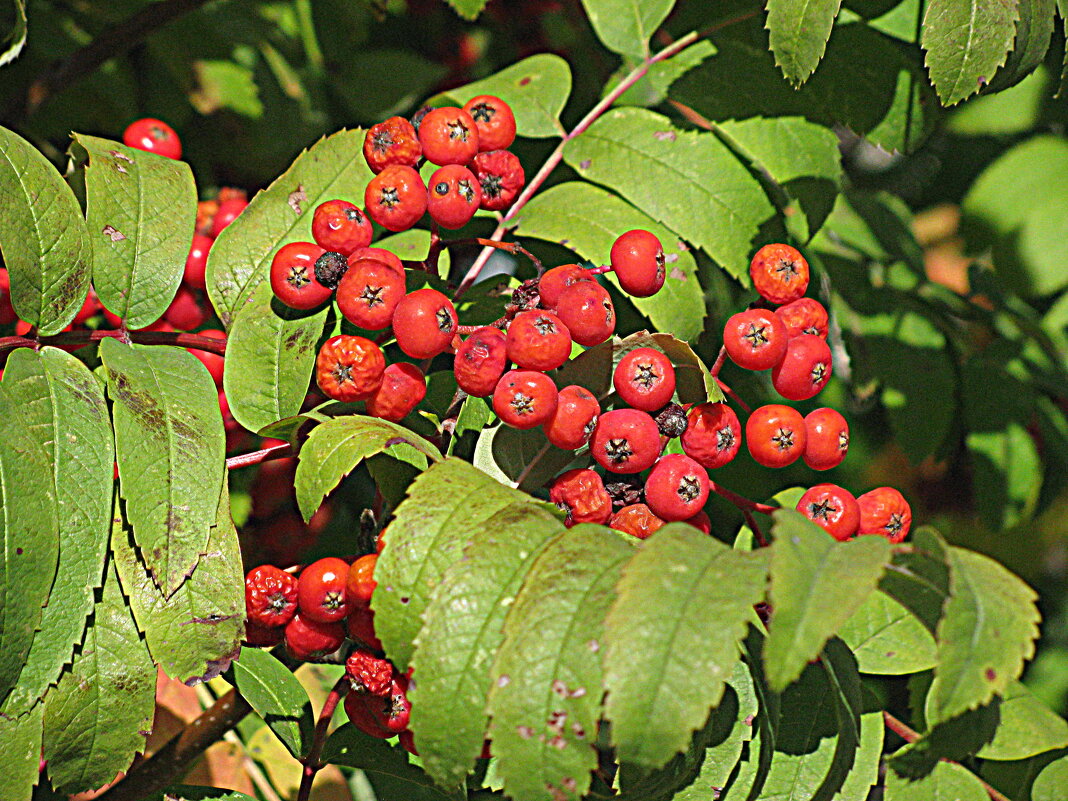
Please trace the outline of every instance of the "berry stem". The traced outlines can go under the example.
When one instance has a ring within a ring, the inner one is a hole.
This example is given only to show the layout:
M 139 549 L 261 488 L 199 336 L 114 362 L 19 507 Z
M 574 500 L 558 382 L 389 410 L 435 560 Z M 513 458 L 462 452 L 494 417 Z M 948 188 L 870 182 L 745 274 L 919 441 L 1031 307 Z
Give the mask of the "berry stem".
M 715 378 L 716 382 L 725 395 L 733 401 L 748 414 L 751 414 L 751 408 L 743 401 L 737 395 L 730 387 L 717 377 Z
M 743 516 L 759 546 L 760 547 L 766 547 L 768 543 L 753 514 L 747 509 L 742 509 Z
M 592 275 L 598 275 L 605 274 L 612 271 L 612 265 L 602 265 L 597 267 L 587 268 L 589 273 Z
M 717 379 L 725 362 L 727 356 L 727 352 L 725 346 L 722 345 L 715 362 L 711 368 L 710 373 L 712 377 Z
M 337 707 L 351 687 L 348 677 L 343 675 L 335 684 L 325 701 L 315 728 L 314 736 L 307 756 L 302 760 L 303 770 L 301 781 L 296 801 L 309 801 L 313 779 L 322 766 L 320 758 L 332 717 Z
M 101 331 L 72 331 L 49 336 L 34 337 L 16 336 L 0 337 L 0 354 L 21 347 L 38 348 L 43 345 L 50 345 L 60 347 L 67 345 L 84 345 L 110 338 L 143 344 L 171 345 L 188 348 L 192 348 L 225 356 L 226 340 L 202 336 L 196 333 L 172 332 L 130 331 L 122 329 Z
M 231 457 L 226 460 L 227 469 L 232 469 L 259 464 L 265 462 L 289 457 L 295 455 L 293 448 L 289 443 L 272 446 L 260 450 Z
M 769 515 L 781 507 L 774 506 L 753 501 L 711 481 L 710 482 L 710 487 L 712 491 L 731 502 L 737 507 L 744 512 L 758 512 L 764 514 Z
M 627 91 L 641 79 L 652 65 L 671 57 L 695 42 L 700 36 L 695 32 L 691 32 L 648 58 L 629 73 L 620 83 L 589 111 L 585 117 L 568 133 L 563 138 L 535 175 L 527 184 L 508 210 L 501 218 L 497 227 L 489 239 L 499 241 L 510 227 L 510 223 L 562 160 L 566 144 L 581 135 Z M 464 277 L 453 298 L 460 298 L 477 279 L 492 253 L 491 248 L 485 246 Z
M 503 250 L 512 254 L 521 254 L 527 257 L 531 261 L 535 268 L 539 277 L 543 274 L 544 268 L 540 260 L 536 256 L 526 249 L 522 247 L 517 243 L 504 243 L 490 239 L 478 238 L 475 241 L 485 247 Z

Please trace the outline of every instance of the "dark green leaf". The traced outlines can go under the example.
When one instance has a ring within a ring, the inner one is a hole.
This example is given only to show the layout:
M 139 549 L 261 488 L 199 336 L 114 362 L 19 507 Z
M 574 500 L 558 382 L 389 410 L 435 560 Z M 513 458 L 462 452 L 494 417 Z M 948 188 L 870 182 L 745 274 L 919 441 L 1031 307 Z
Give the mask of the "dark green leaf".
M 56 334 L 69 323 L 82 305 L 88 292 L 92 267 L 92 244 L 76 198 L 59 174 L 43 155 L 27 141 L 0 126 L 0 206 L 5 210 L 0 219 L 0 247 L 10 275 L 10 300 L 19 318 L 37 326 L 40 334 Z
M 234 686 L 278 737 L 294 757 L 298 759 L 303 756 L 314 726 L 310 700 L 306 691 L 292 672 L 270 653 L 255 648 L 244 647 L 239 658 L 232 663 L 230 676 Z
M 912 552 L 896 552 L 880 582 L 880 589 L 907 609 L 934 635 L 941 616 L 943 607 L 949 594 L 949 569 L 946 562 L 946 547 L 940 536 L 930 528 L 920 528 L 912 534 Z
M 990 704 L 971 710 L 953 718 L 934 724 L 917 740 L 901 748 L 890 758 L 889 763 L 898 774 L 907 778 L 920 778 L 929 774 L 940 759 L 959 761 L 973 755 L 993 739 L 1000 720 L 1000 701 L 996 697 Z M 926 699 L 927 713 L 931 711 L 931 696 L 929 692 Z
M 672 0 L 582 0 L 587 15 L 598 37 L 609 50 L 638 58 L 649 56 L 649 42 L 652 36 L 676 3 Z
M 1054 749 L 1068 747 L 1068 722 L 1049 708 L 1020 682 L 1012 682 L 1006 690 L 1000 705 L 1001 721 L 992 741 L 977 754 L 980 758 L 995 760 L 1014 760 L 1025 759 L 1040 753 Z
M 918 275 L 924 274 L 923 248 L 917 243 L 913 229 L 914 223 L 911 211 L 902 199 L 885 192 L 874 193 L 855 191 L 848 191 L 837 197 L 833 212 L 827 226 L 838 242 L 858 251 L 871 259 L 887 264 L 896 260 L 904 261 Z
M 464 433 L 468 431 L 481 432 L 484 427 L 494 419 L 492 409 L 489 403 L 483 398 L 468 396 L 464 401 L 457 416 L 456 423 L 453 433 L 453 443 Z
M 4 801 L 20 801 L 32 797 L 32 788 L 39 782 L 44 703 L 37 703 L 22 717 L 0 717 L 0 742 L 4 742 L 5 760 L 5 769 L 0 775 L 0 798 Z
M 939 762 L 931 774 L 922 779 L 910 780 L 899 777 L 893 770 L 887 771 L 884 801 L 932 801 L 932 799 L 953 799 L 953 801 L 987 801 L 988 796 L 981 782 L 965 768 L 953 763 Z
M 1005 64 L 1000 68 L 991 83 L 991 90 L 999 91 L 1016 84 L 1033 72 L 1042 64 L 1048 49 L 1054 28 L 1056 15 L 1056 0 L 1018 0 L 1017 8 L 1018 14 L 1014 42 Z
M 462 17 L 468 20 L 472 20 L 476 19 L 485 6 L 488 0 L 447 0 L 448 4 Z
M 1017 3 L 1003 0 L 929 0 L 926 6 L 921 35 L 921 45 L 926 52 L 925 64 L 943 105 L 952 105 L 976 93 L 988 83 L 1005 60 L 1015 36 L 1018 16 Z
M 936 646 L 933 638 L 924 625 L 903 606 L 881 592 L 867 594 L 862 604 L 841 627 L 838 633 L 853 651 L 857 659 L 860 672 L 881 675 L 903 675 L 930 669 L 936 664 Z
M 159 795 L 148 797 L 153 801 L 254 801 L 255 797 L 236 791 L 213 787 L 209 787 L 185 785 L 172 785 Z
M 574 452 L 562 450 L 550 444 L 541 426 L 534 429 L 520 430 L 501 424 L 493 428 L 484 430 L 476 446 L 475 464 L 511 486 L 530 492 L 544 486 L 567 467 L 575 458 Z
M 1063 757 L 1046 766 L 1035 780 L 1032 790 L 1032 801 L 1060 801 L 1063 797 L 1065 788 L 1068 784 L 1068 757 Z
M 776 62 L 787 79 L 795 85 L 801 84 L 812 74 L 823 55 L 842 0 L 770 0 L 767 4 L 767 23 L 771 50 L 775 54 Z
M 110 337 L 102 342 L 99 351 L 107 373 L 108 393 L 112 400 L 121 495 L 126 503 L 125 510 L 140 554 L 166 598 L 173 594 L 191 572 L 206 549 L 210 528 L 214 525 L 224 476 L 225 437 L 216 387 L 197 359 L 185 349 L 162 346 L 125 345 Z
M 0 44 L 4 49 L 0 54 L 0 68 L 17 58 L 26 43 L 27 29 L 26 0 L 13 0 L 14 6 L 15 23 L 12 29 Z

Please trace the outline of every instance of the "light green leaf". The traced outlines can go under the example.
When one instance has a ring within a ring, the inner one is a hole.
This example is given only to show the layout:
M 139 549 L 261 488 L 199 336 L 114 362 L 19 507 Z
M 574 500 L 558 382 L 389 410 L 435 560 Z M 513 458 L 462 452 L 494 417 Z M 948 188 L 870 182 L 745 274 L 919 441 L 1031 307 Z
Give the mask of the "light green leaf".
M 668 524 L 649 538 L 625 568 L 617 589 L 618 596 L 606 619 L 604 677 L 607 692 L 606 717 L 612 724 L 612 740 L 620 760 L 647 769 L 655 769 L 688 746 L 692 733 L 704 724 L 709 708 L 718 704 L 739 652 L 739 647 L 753 605 L 764 597 L 767 568 L 766 553 L 734 551 L 685 524 Z M 702 682 L 693 682 L 693 675 L 702 675 Z
M 948 131 L 965 136 L 1009 136 L 1025 134 L 1038 126 L 1044 103 L 1050 92 L 1050 75 L 1045 66 L 1041 66 L 1014 86 L 999 92 L 974 98 L 956 108 L 946 127 Z
M 778 65 L 787 79 L 795 85 L 801 84 L 812 74 L 823 55 L 842 0 L 769 0 L 767 4 L 767 16 L 766 27 L 769 32 L 770 46 Z
M 835 795 L 833 801 L 866 801 L 872 789 L 879 781 L 880 765 L 884 741 L 885 725 L 883 716 L 880 710 L 860 715 L 860 744 L 855 756 L 854 765 L 841 788 Z
M 1032 801 L 1062 801 L 1064 789 L 1068 784 L 1068 757 L 1063 757 L 1046 766 L 1035 780 L 1032 789 Z
M 649 55 L 649 43 L 652 36 L 674 6 L 674 0 L 583 0 L 583 4 L 590 22 L 602 43 L 611 51 L 643 59 Z
M 861 673 L 881 675 L 905 675 L 931 669 L 937 662 L 935 640 L 922 623 L 900 604 L 883 593 L 874 592 L 867 595 L 860 606 L 841 627 L 838 633 L 854 652 Z
M 186 785 L 172 785 L 158 795 L 148 797 L 153 801 L 255 801 L 255 797 L 239 792 L 222 788 Z
M 27 32 L 26 0 L 13 0 L 14 6 L 15 23 L 11 31 L 0 44 L 5 49 L 0 55 L 0 67 L 12 62 L 21 52 L 26 42 Z
M 32 796 L 33 787 L 39 782 L 44 703 L 37 703 L 22 717 L 0 717 L 0 742 L 4 743 L 5 769 L 0 775 L 0 801 L 24 801 Z
M 225 437 L 215 384 L 196 358 L 184 349 L 165 346 L 125 345 L 110 337 L 102 342 L 99 351 L 107 374 L 108 393 L 112 401 L 121 495 L 126 504 L 125 510 L 140 554 L 166 598 L 171 596 L 195 567 L 206 548 L 210 529 L 215 523 L 225 468 Z
M 473 20 L 477 18 L 489 0 L 447 0 L 448 4 L 455 10 L 458 15 L 467 20 Z
M 201 114 L 209 115 L 221 109 L 228 109 L 240 115 L 254 119 L 261 117 L 264 109 L 259 93 L 253 70 L 229 60 L 198 59 L 190 64 L 196 80 L 196 89 L 189 94 L 190 101 Z
M 0 126 L 0 208 L 5 209 L 0 219 L 0 248 L 10 275 L 10 300 L 19 318 L 37 326 L 39 333 L 46 335 L 58 333 L 72 320 L 87 296 L 92 268 L 92 246 L 79 204 L 70 188 L 46 158 L 26 140 Z
M 270 653 L 246 646 L 241 652 L 240 658 L 231 664 L 231 676 L 233 685 L 278 737 L 294 757 L 299 759 L 304 755 L 314 727 L 311 705 L 308 693 L 291 671 Z
M 1014 681 L 1009 684 L 1000 705 L 1000 723 L 991 742 L 978 752 L 978 756 L 983 759 L 1000 760 L 1014 760 L 1025 759 L 1043 752 L 1068 746 L 1068 722 L 1048 707 L 1021 683 Z
M 442 456 L 434 445 L 403 426 L 386 420 L 359 415 L 347 415 L 335 418 L 314 428 L 300 451 L 295 483 L 297 501 L 305 520 L 309 520 L 329 493 L 366 458 L 381 452 L 424 471 L 429 460 L 440 461 Z
M 827 640 L 835 634 L 874 589 L 891 554 L 888 541 L 880 537 L 862 537 L 840 544 L 823 530 L 794 510 L 779 510 L 773 515 L 770 596 L 772 611 L 768 637 L 764 650 L 764 662 L 769 684 L 773 689 L 782 690 L 799 675 L 807 663 L 818 655 Z
M 1000 91 L 1016 84 L 1040 67 L 1048 50 L 1055 24 L 1056 14 L 1056 0 L 1018 0 L 1017 5 L 1018 17 L 1014 41 L 1005 64 L 1000 68 L 991 83 L 991 90 Z
M 1015 36 L 1018 13 L 1016 0 L 929 0 L 925 10 L 920 43 L 926 52 L 925 63 L 943 105 L 952 105 L 978 92 L 1004 63 Z
M 973 487 L 977 505 L 985 518 L 998 528 L 1008 528 L 1030 518 L 1038 502 L 1043 476 L 1042 461 L 1032 436 L 1020 422 L 1007 422 L 1004 429 L 997 431 L 969 431 L 964 439 L 971 458 Z
M 64 794 L 95 789 L 113 780 L 118 772 L 127 769 L 136 753 L 144 750 L 147 735 L 151 729 L 155 704 L 156 671 L 144 643 L 140 640 L 130 609 L 124 601 L 114 566 L 108 566 L 101 599 L 95 606 L 92 625 L 87 629 L 80 653 L 64 672 L 59 684 L 48 693 L 45 702 L 43 747 L 49 775 L 56 790 Z
M 492 684 L 487 710 L 491 718 L 490 738 L 506 794 L 515 799 L 542 798 L 547 788 L 558 799 L 583 797 L 589 786 L 591 772 L 597 767 L 596 744 L 601 701 L 601 665 L 598 657 L 605 613 L 614 599 L 614 588 L 622 566 L 633 554 L 637 540 L 601 526 L 579 525 L 555 537 L 532 565 L 505 621 L 504 638 L 491 672 Z
M 884 801 L 955 801 L 987 801 L 988 796 L 980 780 L 965 768 L 957 764 L 946 762 L 939 762 L 928 776 L 914 781 L 899 777 L 893 770 L 887 770 Z

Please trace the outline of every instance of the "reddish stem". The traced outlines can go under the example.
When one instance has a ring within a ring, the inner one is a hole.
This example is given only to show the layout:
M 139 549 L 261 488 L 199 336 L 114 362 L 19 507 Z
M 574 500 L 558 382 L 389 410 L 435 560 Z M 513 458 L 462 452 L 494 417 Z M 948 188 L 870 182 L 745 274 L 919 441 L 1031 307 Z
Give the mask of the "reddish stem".
M 743 516 L 759 546 L 760 547 L 766 547 L 768 543 L 763 534 L 753 514 L 747 509 L 742 509 Z
M 753 501 L 711 481 L 710 484 L 711 491 L 723 497 L 732 503 L 742 511 L 758 512 L 763 514 L 770 515 L 781 507 L 774 506 Z
M 175 332 L 129 331 L 118 329 L 102 331 L 74 331 L 48 336 L 34 337 L 16 336 L 0 337 L 0 353 L 21 347 L 38 348 L 43 345 L 63 346 L 68 345 L 84 345 L 110 338 L 144 344 L 170 345 L 201 350 L 225 356 L 226 339 L 207 337 L 195 333 Z
M 297 798 L 297 801 L 308 801 L 315 775 L 321 768 L 320 758 L 332 717 L 337 707 L 352 686 L 346 676 L 342 676 L 335 684 L 325 701 L 316 725 L 314 736 L 307 756 L 302 760 L 303 772 Z
M 539 277 L 544 272 L 544 268 L 540 260 L 532 253 L 515 242 L 506 243 L 491 239 L 478 238 L 474 241 L 486 248 L 491 248 L 505 251 L 514 255 L 521 254 L 527 257 L 534 266 Z
M 288 443 L 271 446 L 260 450 L 231 457 L 226 460 L 226 467 L 231 470 L 237 468 L 259 464 L 265 462 L 289 457 L 295 455 L 292 446 Z
M 722 346 L 717 356 L 717 358 L 710 371 L 712 377 L 718 380 L 718 376 L 725 362 L 727 354 L 725 346 Z
M 602 266 L 587 268 L 588 272 L 592 275 L 599 275 L 607 273 L 612 271 L 612 265 L 600 265 Z
M 733 390 L 716 376 L 716 381 L 720 388 L 728 398 L 732 400 L 748 414 L 751 414 L 752 410 L 745 402 L 741 400 Z

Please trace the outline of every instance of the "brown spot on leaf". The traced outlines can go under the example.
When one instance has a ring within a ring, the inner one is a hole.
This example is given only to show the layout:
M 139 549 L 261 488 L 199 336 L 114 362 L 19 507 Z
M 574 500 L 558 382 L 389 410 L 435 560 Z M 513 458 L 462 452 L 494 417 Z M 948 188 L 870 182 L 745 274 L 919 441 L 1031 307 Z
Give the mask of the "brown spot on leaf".
M 677 138 L 675 132 L 671 131 L 658 131 L 653 134 L 655 139 L 659 141 L 669 141 L 674 142 Z
M 102 234 L 109 237 L 114 242 L 125 240 L 126 236 L 110 225 L 105 225 L 102 230 Z
M 528 726 L 521 725 L 517 727 L 517 732 L 519 736 L 523 739 L 529 739 L 533 734 L 533 729 Z
M 117 160 L 125 161 L 131 164 L 135 163 L 134 159 L 122 152 L 117 150 L 108 151 L 111 156 Z
M 687 280 L 687 276 L 680 268 L 675 267 L 668 273 L 668 277 L 675 280 L 683 281 Z
M 584 159 L 586 160 L 581 161 L 579 166 L 581 170 L 588 170 L 592 164 L 592 160 L 588 159 Z
M 384 448 L 389 448 L 401 444 L 405 444 L 412 445 L 411 441 L 406 438 L 399 436 L 390 438 L 384 445 Z
M 296 190 L 292 192 L 288 195 L 287 202 L 297 215 L 302 214 L 302 208 L 301 204 L 307 201 L 308 199 L 302 184 L 299 184 Z
M 518 83 L 519 86 L 525 86 L 532 82 L 532 78 L 529 76 L 524 76 Z
M 997 676 L 996 671 L 992 668 L 987 668 L 984 672 L 985 680 L 992 682 L 996 680 Z

